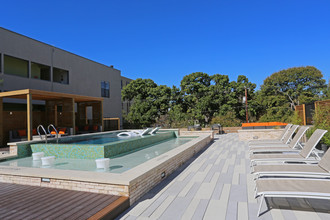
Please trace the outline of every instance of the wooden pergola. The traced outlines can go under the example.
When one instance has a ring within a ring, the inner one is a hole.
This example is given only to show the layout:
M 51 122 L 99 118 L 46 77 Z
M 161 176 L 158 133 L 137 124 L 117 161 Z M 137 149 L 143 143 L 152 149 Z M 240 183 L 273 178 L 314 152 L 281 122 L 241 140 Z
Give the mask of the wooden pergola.
M 82 122 L 86 121 L 86 112 L 84 109 L 85 106 L 95 106 L 95 112 L 93 108 L 93 117 L 95 117 L 98 124 L 103 126 L 103 98 L 85 96 L 63 93 L 45 91 L 29 89 L 23 89 L 25 90 L 20 90 L 4 92 L 0 92 L 0 144 L 3 144 L 4 130 L 4 121 L 3 98 L 26 99 L 27 127 L 27 139 L 32 140 L 33 119 L 32 116 L 32 100 L 41 100 L 46 102 L 46 114 L 51 115 L 52 119 L 56 124 L 57 118 L 57 103 L 61 103 L 63 107 L 65 122 L 68 127 L 73 127 L 73 133 L 75 133 L 76 122 L 75 103 L 79 104 L 77 111 L 78 120 L 82 121 Z M 82 116 L 81 119 L 78 117 Z

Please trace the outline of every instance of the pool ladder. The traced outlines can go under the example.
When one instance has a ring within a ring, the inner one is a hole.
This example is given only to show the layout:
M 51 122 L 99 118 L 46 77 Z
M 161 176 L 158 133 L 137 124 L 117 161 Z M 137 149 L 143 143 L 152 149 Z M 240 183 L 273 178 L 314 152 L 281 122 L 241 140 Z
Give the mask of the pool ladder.
M 39 136 L 41 140 L 43 139 L 39 129 L 41 128 L 45 135 L 45 139 L 46 145 L 48 141 L 47 138 L 47 133 L 44 127 L 42 126 L 44 125 L 40 125 L 37 127 L 37 131 Z M 53 124 L 49 124 L 47 128 L 48 132 L 51 136 L 52 138 L 52 135 L 50 131 L 50 128 L 54 128 L 53 129 L 56 133 L 56 141 L 58 144 L 58 132 L 54 126 Z

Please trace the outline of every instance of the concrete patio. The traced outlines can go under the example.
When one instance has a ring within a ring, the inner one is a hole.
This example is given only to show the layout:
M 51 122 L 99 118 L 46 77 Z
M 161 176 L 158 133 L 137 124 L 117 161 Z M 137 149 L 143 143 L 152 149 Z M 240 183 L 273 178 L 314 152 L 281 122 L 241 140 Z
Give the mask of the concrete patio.
M 250 174 L 248 148 L 247 142 L 238 141 L 238 134 L 216 135 L 214 142 L 171 175 L 165 180 L 154 188 L 141 199 L 117 218 L 128 220 L 135 219 L 272 219 L 276 220 L 281 219 L 330 219 L 330 202 L 325 200 L 297 199 L 292 198 L 288 199 L 282 198 L 268 199 L 268 203 L 271 208 L 267 212 L 265 202 L 262 211 L 262 215 L 258 218 L 257 215 L 259 201 L 254 198 L 254 177 Z

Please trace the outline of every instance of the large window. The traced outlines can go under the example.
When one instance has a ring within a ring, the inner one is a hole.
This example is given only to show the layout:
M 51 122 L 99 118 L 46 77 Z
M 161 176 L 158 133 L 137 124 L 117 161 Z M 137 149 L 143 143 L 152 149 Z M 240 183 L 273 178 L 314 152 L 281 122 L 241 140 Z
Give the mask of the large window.
M 50 66 L 48 66 L 32 62 L 31 63 L 31 77 L 35 79 L 38 79 L 50 81 Z
M 102 81 L 101 84 L 101 95 L 102 97 L 106 97 L 109 98 L 110 96 L 110 83 L 106 81 Z
M 28 61 L 10 56 L 6 55 L 4 55 L 4 73 L 6 74 L 19 76 L 28 78 L 29 76 L 29 68 Z
M 53 71 L 53 82 L 56 82 L 64 84 L 69 84 L 69 71 L 58 68 L 55 68 L 54 66 Z

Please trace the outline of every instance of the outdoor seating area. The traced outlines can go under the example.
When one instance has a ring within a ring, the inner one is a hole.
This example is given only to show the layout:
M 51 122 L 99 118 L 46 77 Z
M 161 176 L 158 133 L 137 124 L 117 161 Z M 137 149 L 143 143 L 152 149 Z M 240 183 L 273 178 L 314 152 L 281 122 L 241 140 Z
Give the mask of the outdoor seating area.
M 319 160 L 314 154 L 309 154 L 308 158 L 311 163 L 305 164 L 282 164 L 265 164 L 250 167 L 250 161 L 249 142 L 239 140 L 237 134 L 216 135 L 213 143 L 201 153 L 197 155 L 186 164 L 153 189 L 121 215 L 119 219 L 212 219 L 292 219 L 330 219 L 329 209 L 330 205 L 328 188 L 330 183 L 328 179 L 330 168 L 330 154 L 328 150 Z M 317 131 L 302 146 L 313 149 L 326 131 Z M 289 129 L 284 129 L 283 138 Z
M 325 152 L 320 152 L 324 155 L 320 158 L 319 153 L 315 148 L 321 139 L 328 131 L 320 129 L 315 130 L 307 142 L 303 144 L 299 144 L 301 150 L 293 150 L 301 138 L 308 128 L 303 126 L 302 126 L 289 144 L 282 147 L 273 147 L 277 144 L 268 143 L 264 143 L 262 148 L 250 147 L 250 157 L 252 169 L 252 173 L 257 175 L 256 182 L 255 193 L 256 197 L 260 197 L 258 213 L 259 217 L 262 210 L 263 201 L 267 198 L 281 197 L 282 198 L 302 198 L 321 199 L 330 200 L 330 192 L 328 189 L 330 185 L 329 176 L 330 161 L 328 160 L 329 151 Z M 268 204 L 266 202 L 267 210 L 269 209 Z

